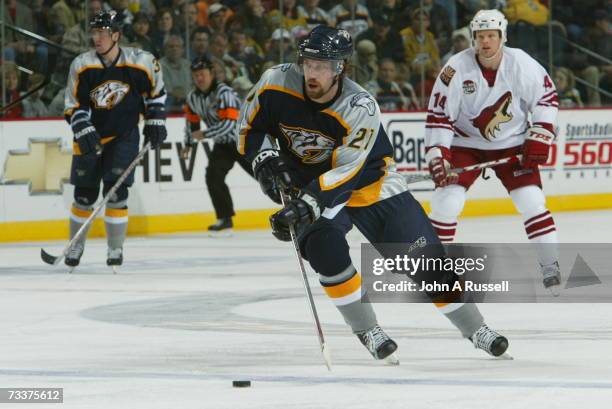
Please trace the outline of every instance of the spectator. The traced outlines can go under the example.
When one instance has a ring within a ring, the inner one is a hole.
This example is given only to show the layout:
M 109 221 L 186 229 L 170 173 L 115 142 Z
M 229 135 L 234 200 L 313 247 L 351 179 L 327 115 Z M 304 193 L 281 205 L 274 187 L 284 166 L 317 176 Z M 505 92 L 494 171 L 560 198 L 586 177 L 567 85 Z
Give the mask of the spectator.
M 31 68 L 42 72 L 46 69 L 48 52 L 46 45 L 38 44 L 26 38 L 22 35 L 14 33 L 12 30 L 5 30 L 5 40 L 3 58 L 7 61 L 18 62 Z M 16 0 L 8 0 L 0 2 L 0 7 L 4 7 L 4 22 L 24 29 L 30 31 L 34 31 L 34 22 L 31 9 Z
M 329 17 L 328 13 L 318 6 L 319 4 L 319 0 L 304 0 L 304 5 L 299 5 L 297 8 L 298 16 L 302 18 L 306 21 L 306 28 L 310 31 L 315 27 L 319 25 L 331 25 L 330 17 Z
M 246 69 L 242 64 L 237 61 L 228 54 L 228 39 L 226 35 L 222 33 L 213 33 L 210 38 L 210 42 L 209 53 L 211 56 L 223 61 L 225 70 L 225 78 L 228 85 L 233 81 L 235 77 L 245 75 L 243 76 L 248 76 Z
M 209 53 L 209 32 L 207 28 L 203 27 L 197 27 L 192 33 L 190 38 L 191 50 L 189 57 L 190 61 L 202 56 L 207 56 Z
M 436 40 L 440 54 L 445 54 L 451 49 L 451 35 L 453 30 L 449 16 L 449 15 L 446 9 L 432 0 L 421 0 L 423 9 L 429 13 L 430 23 L 430 30 Z
M 602 9 L 597 9 L 593 14 L 593 25 L 588 29 L 584 38 L 585 45 L 592 51 L 608 60 L 612 60 L 612 42 L 610 39 L 612 36 L 612 26 L 606 10 Z M 601 97 L 599 88 L 608 88 L 607 91 L 610 92 L 610 79 L 612 76 L 612 65 L 603 62 L 597 58 L 590 58 L 590 66 L 583 70 L 582 75 L 591 86 L 587 88 L 587 97 L 589 106 L 601 106 Z
M 274 65 L 282 63 L 295 62 L 296 58 L 296 54 L 294 46 L 294 42 L 292 37 L 288 31 L 284 29 L 278 28 L 273 33 L 269 42 L 268 50 L 264 58 L 265 64 L 270 64 Z
M 176 34 L 176 30 L 174 28 L 174 22 L 173 15 L 170 9 L 162 8 L 158 10 L 155 18 L 156 26 L 156 30 L 152 33 L 151 38 L 156 49 L 160 50 L 164 49 L 164 45 L 167 40 L 171 35 Z
M 380 11 L 374 11 L 371 16 L 373 23 L 373 27 L 362 32 L 355 40 L 356 44 L 363 40 L 369 40 L 376 44 L 377 54 L 378 59 L 390 58 L 397 62 L 404 62 L 405 58 L 403 45 L 401 35 L 397 32 L 392 30 L 390 16 Z
M 81 19 L 64 34 L 62 40 L 61 45 L 67 49 L 73 52 L 77 55 L 89 50 L 90 46 L 90 39 L 89 32 L 85 30 L 86 25 L 91 17 L 99 13 L 102 9 L 102 0 L 89 0 L 88 9 L 88 15 L 86 16 L 83 14 Z
M 170 35 L 166 43 L 164 53 L 165 57 L 160 60 L 165 86 L 168 96 L 166 103 L 166 107 L 168 111 L 173 113 L 180 112 L 185 101 L 185 97 L 191 86 L 191 79 L 190 64 L 188 60 L 184 58 L 184 44 L 182 38 L 177 35 Z
M 441 66 L 446 65 L 451 56 L 470 47 L 470 31 L 468 27 L 463 27 L 463 28 L 453 31 L 452 38 L 452 48 L 448 53 L 444 55 L 442 59 Z
M 112 9 L 116 11 L 118 15 L 117 18 L 121 22 L 122 26 L 122 39 L 125 44 L 129 43 L 133 36 L 132 25 L 134 16 L 129 9 L 129 0 L 110 0 L 109 3 L 111 4 L 106 4 L 104 8 L 108 10 Z
M 268 25 L 277 28 L 283 28 L 290 30 L 296 26 L 307 27 L 307 22 L 305 16 L 300 15 L 297 8 L 297 0 L 278 0 L 283 2 L 283 12 L 282 16 L 279 8 L 272 10 L 268 15 Z
M 197 8 L 195 3 L 189 2 L 184 2 L 181 7 L 182 12 L 179 16 L 175 18 L 177 22 L 177 29 L 182 35 L 185 39 L 190 37 L 194 30 L 199 26 L 197 21 L 198 13 Z
M 60 32 L 64 33 L 80 22 L 84 20 L 85 16 L 84 4 L 79 0 L 59 0 L 50 8 L 48 18 L 50 22 L 52 22 L 55 27 L 61 27 Z
M 425 73 L 425 77 L 418 81 L 415 87 L 418 103 L 421 107 L 427 107 L 428 105 L 430 95 L 437 77 L 440 70 L 439 66 L 435 65 L 430 65 Z
M 4 78 L 5 86 L 4 84 L 5 91 L 4 100 L 6 105 L 20 98 L 19 85 L 19 71 L 16 64 L 12 62 L 4 62 L 0 68 L 0 89 L 2 89 L 1 82 Z M 19 118 L 23 116 L 23 104 L 20 102 L 11 108 L 0 113 L 0 117 L 5 118 Z
M 583 107 L 583 103 L 581 99 L 579 91 L 575 87 L 575 79 L 573 73 L 568 68 L 562 67 L 557 67 L 554 72 L 553 78 L 557 91 L 559 102 L 559 108 L 570 108 Z
M 405 59 L 412 72 L 418 75 L 420 73 L 430 73 L 434 69 L 438 69 L 440 62 L 440 57 L 438 48 L 433 34 L 428 30 L 430 22 L 428 12 L 422 9 L 417 9 L 412 12 L 412 16 L 411 26 L 404 29 L 400 32 L 404 39 Z
M 334 26 L 338 28 L 347 30 L 354 39 L 362 32 L 373 26 L 368 9 L 364 5 L 358 4 L 358 0 L 343 0 L 342 3 L 332 8 L 329 12 L 331 23 Z M 354 20 L 353 17 L 353 8 L 354 10 Z
M 395 62 L 389 58 L 381 60 L 378 72 L 378 79 L 370 82 L 365 87 L 376 99 L 380 107 L 381 111 L 396 111 L 412 109 L 418 109 L 419 107 L 413 87 L 408 82 L 397 82 L 397 71 Z
M 208 7 L 208 27 L 211 33 L 225 33 L 227 29 L 225 28 L 227 20 L 226 14 L 227 8 L 221 4 L 216 3 Z
M 543 25 L 547 23 L 549 16 L 549 12 L 548 8 L 536 0 L 507 0 L 507 5 L 502 11 L 510 23 L 514 23 L 521 21 L 537 26 Z
M 234 31 L 230 33 L 230 43 L 229 56 L 235 60 L 243 64 L 248 74 L 248 79 L 252 82 L 257 82 L 261 73 L 261 69 L 263 62 L 263 58 L 259 56 L 253 47 L 247 45 L 247 37 L 245 33 L 240 31 Z
M 23 117 L 28 118 L 33 118 L 48 117 L 49 113 L 47 108 L 40 98 L 43 92 L 43 87 L 26 98 L 22 101 L 23 109 Z M 43 74 L 32 74 L 28 80 L 28 92 L 35 89 L 43 83 L 45 78 Z
M 271 31 L 264 17 L 264 13 L 265 9 L 262 5 L 261 0 L 247 0 L 245 4 L 240 8 L 236 14 L 236 19 L 240 21 L 244 29 L 245 34 L 256 41 L 260 47 L 264 47 L 270 36 Z
M 231 80 L 229 80 L 227 75 L 229 71 L 230 75 L 231 73 L 224 63 L 221 59 L 215 57 L 211 57 L 211 60 L 213 67 L 214 74 L 217 81 L 225 83 L 229 85 L 231 84 Z
M 376 79 L 378 70 L 378 61 L 376 49 L 376 45 L 370 40 L 361 40 L 356 45 L 356 52 L 353 54 L 351 67 L 352 73 L 351 78 L 356 82 L 364 87 L 367 83 Z
M 139 13 L 134 16 L 133 27 L 133 42 L 129 45 L 131 46 L 142 49 L 151 53 L 160 59 L 160 53 L 152 39 L 149 36 L 150 25 L 150 21 L 146 14 L 142 13 Z
M 391 29 L 398 32 L 405 26 L 405 20 L 404 15 L 406 7 L 406 0 L 371 0 L 366 3 L 371 15 L 377 12 L 390 16 L 391 20 Z
M 64 105 L 65 93 L 66 87 L 60 88 L 56 95 L 52 99 L 48 107 L 48 115 L 51 117 L 64 117 Z

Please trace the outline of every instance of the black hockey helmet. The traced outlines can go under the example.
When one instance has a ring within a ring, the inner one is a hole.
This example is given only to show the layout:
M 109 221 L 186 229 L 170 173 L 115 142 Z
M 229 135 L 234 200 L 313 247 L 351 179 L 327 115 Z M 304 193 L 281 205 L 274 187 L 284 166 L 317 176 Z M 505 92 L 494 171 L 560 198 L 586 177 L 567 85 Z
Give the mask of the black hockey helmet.
M 308 58 L 323 60 L 330 60 L 334 61 L 347 60 L 351 57 L 353 50 L 353 41 L 348 31 L 342 29 L 338 29 L 323 25 L 319 25 L 313 29 L 299 45 L 298 53 L 299 59 Z
M 101 29 L 107 29 L 113 32 L 121 32 L 122 25 L 119 17 L 116 11 L 112 10 L 107 11 L 102 11 L 97 14 L 90 19 L 89 25 L 90 29 L 98 28 Z
M 212 61 L 208 56 L 204 55 L 201 56 L 197 57 L 192 61 L 192 62 L 190 67 L 192 72 L 193 71 L 197 71 L 203 69 L 208 69 L 212 70 L 213 69 L 213 65 Z

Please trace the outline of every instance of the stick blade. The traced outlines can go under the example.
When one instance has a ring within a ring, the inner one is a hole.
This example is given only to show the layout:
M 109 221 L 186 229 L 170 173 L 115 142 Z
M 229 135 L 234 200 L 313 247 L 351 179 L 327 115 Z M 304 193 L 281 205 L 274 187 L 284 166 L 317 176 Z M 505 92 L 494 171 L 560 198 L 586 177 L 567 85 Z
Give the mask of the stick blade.
M 57 257 L 52 255 L 48 253 L 43 249 L 41 247 L 41 257 L 44 262 L 51 265 L 56 265 L 61 261 L 61 257 Z
M 332 370 L 331 365 L 331 357 L 329 349 L 324 342 L 321 346 L 322 350 L 322 354 L 325 361 L 325 363 L 329 371 L 331 371 Z

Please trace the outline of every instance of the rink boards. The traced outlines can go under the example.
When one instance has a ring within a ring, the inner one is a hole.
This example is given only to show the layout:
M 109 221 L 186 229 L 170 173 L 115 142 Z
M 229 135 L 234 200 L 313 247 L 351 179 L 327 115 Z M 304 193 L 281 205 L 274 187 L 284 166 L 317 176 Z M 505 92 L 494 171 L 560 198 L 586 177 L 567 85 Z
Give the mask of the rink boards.
M 72 135 L 65 121 L 58 119 L 0 122 L 0 241 L 61 239 L 67 237 L 67 217 L 72 198 L 72 186 L 66 183 L 70 171 Z M 207 143 L 199 144 L 191 161 L 181 159 L 179 153 L 183 145 L 184 119 L 177 117 L 168 119 L 168 140 L 157 153 L 151 151 L 137 168 L 135 186 L 130 190 L 129 207 L 130 217 L 129 234 L 140 234 L 200 230 L 214 220 L 213 208 L 207 192 L 204 177 L 208 154 L 212 146 Z M 553 211 L 612 208 L 612 122 L 609 109 L 560 110 L 558 121 L 558 140 L 549 162 L 541 170 L 549 208 Z M 402 173 L 426 173 L 424 157 L 424 113 L 383 113 L 383 122 L 394 147 L 394 159 Z M 276 205 L 262 194 L 257 183 L 237 166 L 226 179 L 231 190 L 237 214 L 235 221 L 236 228 L 259 228 L 268 226 L 268 217 Z M 491 170 L 472 187 L 463 216 L 511 214 L 515 211 L 505 191 Z M 416 196 L 427 209 L 433 187 L 429 181 L 411 185 Z M 102 223 L 99 219 L 92 230 L 93 235 L 103 235 Z

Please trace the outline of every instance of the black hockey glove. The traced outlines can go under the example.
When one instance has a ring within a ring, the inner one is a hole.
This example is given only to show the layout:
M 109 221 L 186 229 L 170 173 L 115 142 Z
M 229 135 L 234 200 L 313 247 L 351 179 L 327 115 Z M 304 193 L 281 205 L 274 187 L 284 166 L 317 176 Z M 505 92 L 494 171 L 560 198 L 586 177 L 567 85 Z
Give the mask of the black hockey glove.
M 299 198 L 290 200 L 285 207 L 274 214 L 270 217 L 270 221 L 273 235 L 278 239 L 282 241 L 291 241 L 290 226 L 292 226 L 297 237 L 311 224 L 318 219 L 321 213 L 321 206 L 317 199 L 306 192 L 302 192 Z
M 74 141 L 78 144 L 81 156 L 93 152 L 101 152 L 102 148 L 100 136 L 91 122 L 87 113 L 83 111 L 77 111 L 73 116 L 71 122 L 71 126 L 74 136 Z
M 277 204 L 281 204 L 280 192 L 284 189 L 287 190 L 291 189 L 293 185 L 290 174 L 290 170 L 286 162 L 280 155 L 278 150 L 270 149 L 266 149 L 261 151 L 257 154 L 252 162 L 253 172 L 255 177 L 258 181 L 263 192 Z
M 152 104 L 147 107 L 145 115 L 145 123 L 143 131 L 144 137 L 144 143 L 151 142 L 151 148 L 154 149 L 160 146 L 167 136 L 167 132 L 165 124 L 166 116 L 165 106 L 161 104 Z

